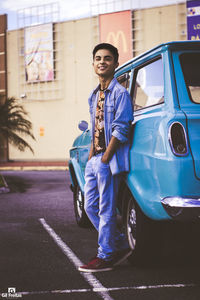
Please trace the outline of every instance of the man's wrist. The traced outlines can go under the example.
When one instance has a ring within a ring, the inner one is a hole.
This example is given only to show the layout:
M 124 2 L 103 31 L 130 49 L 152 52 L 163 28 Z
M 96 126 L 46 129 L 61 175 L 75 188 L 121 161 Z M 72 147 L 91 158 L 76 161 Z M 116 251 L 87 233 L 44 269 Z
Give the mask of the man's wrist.
M 109 159 L 108 159 L 103 156 L 102 155 L 101 161 L 102 163 L 107 164 L 109 163 Z

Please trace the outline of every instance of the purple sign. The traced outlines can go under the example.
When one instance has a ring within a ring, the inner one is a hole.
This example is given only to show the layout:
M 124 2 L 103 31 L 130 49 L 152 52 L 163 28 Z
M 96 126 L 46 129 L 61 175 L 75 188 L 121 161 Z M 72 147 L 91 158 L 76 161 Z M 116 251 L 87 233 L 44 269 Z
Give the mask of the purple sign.
M 187 1 L 187 32 L 188 40 L 200 40 L 200 0 L 194 0 L 190 1 Z

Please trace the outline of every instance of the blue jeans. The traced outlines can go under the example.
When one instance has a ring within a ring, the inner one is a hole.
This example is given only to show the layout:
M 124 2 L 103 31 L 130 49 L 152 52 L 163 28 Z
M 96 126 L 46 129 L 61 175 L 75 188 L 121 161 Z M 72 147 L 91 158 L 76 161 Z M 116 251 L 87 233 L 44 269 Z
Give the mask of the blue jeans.
M 128 247 L 128 243 L 126 240 L 124 235 L 118 231 L 116 221 L 116 203 L 119 184 L 121 175 L 112 175 L 110 169 L 109 164 L 105 164 L 101 162 L 102 154 L 103 153 L 92 157 L 87 163 L 85 173 L 85 210 L 90 220 L 98 232 L 98 257 L 107 260 L 111 260 L 112 256 L 115 251 L 122 250 Z

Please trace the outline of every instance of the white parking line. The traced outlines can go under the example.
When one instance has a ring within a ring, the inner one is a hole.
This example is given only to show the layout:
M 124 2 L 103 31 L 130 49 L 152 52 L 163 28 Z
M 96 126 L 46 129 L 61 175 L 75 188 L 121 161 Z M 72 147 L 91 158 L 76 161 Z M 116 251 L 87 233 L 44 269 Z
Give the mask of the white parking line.
M 77 268 L 83 264 L 80 260 L 73 252 L 63 241 L 55 232 L 46 222 L 45 219 L 41 218 L 39 220 L 45 229 L 53 239 L 58 246 L 59 246 L 62 251 L 75 266 Z M 82 275 L 92 288 L 92 291 L 94 291 L 100 295 L 104 300 L 113 300 L 113 298 L 111 298 L 108 292 L 107 288 L 104 287 L 97 278 L 90 273 L 79 273 Z
M 164 284 L 162 285 L 155 285 L 137 286 L 119 287 L 105 288 L 101 288 L 81 289 L 68 289 L 62 290 L 42 291 L 28 291 L 18 292 L 18 294 L 26 296 L 26 295 L 30 295 L 55 294 L 64 294 L 77 293 L 96 292 L 109 292 L 127 290 L 144 290 L 159 289 L 166 288 L 164 289 L 171 288 L 189 288 L 199 286 L 195 284 Z M 104 299 L 112 299 L 110 298 L 105 298 L 104 296 Z M 1 295 L 1 291 L 0 293 Z
M 120 287 L 114 287 L 108 288 L 104 287 L 101 283 L 95 276 L 90 273 L 84 273 L 80 272 L 81 276 L 82 275 L 92 288 L 90 289 L 69 289 L 61 290 L 43 291 L 21 292 L 20 294 L 25 295 L 29 295 L 52 294 L 58 294 L 79 293 L 94 292 L 99 294 L 104 300 L 114 300 L 109 294 L 109 292 L 123 290 L 150 290 L 154 289 L 183 288 L 189 288 L 199 286 L 191 283 L 185 284 L 180 283 L 172 284 L 147 285 L 136 286 Z M 55 232 L 46 222 L 44 218 L 39 219 L 41 223 L 45 229 L 68 258 L 75 266 L 77 268 L 83 264 L 80 260 L 66 244 L 62 240 Z

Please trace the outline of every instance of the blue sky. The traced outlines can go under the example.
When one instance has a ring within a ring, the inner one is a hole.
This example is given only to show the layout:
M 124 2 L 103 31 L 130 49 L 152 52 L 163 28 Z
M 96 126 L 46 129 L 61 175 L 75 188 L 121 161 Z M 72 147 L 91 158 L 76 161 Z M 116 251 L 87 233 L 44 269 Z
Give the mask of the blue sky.
M 48 5 L 51 3 L 57 3 L 59 6 L 59 10 L 60 12 L 58 21 L 69 20 L 76 19 L 90 16 L 92 12 L 92 14 L 109 12 L 109 10 L 113 7 L 117 10 L 129 9 L 130 7 L 134 9 L 155 6 L 159 6 L 173 4 L 177 2 L 183 2 L 183 0 L 121 0 L 43 0 L 41 3 L 41 0 L 0 0 L 0 14 L 8 13 L 8 30 L 18 29 L 19 11 L 22 10 L 27 9 L 26 13 L 27 15 L 34 11 L 33 7 L 38 6 L 42 4 Z M 97 2 L 100 6 L 95 6 Z

